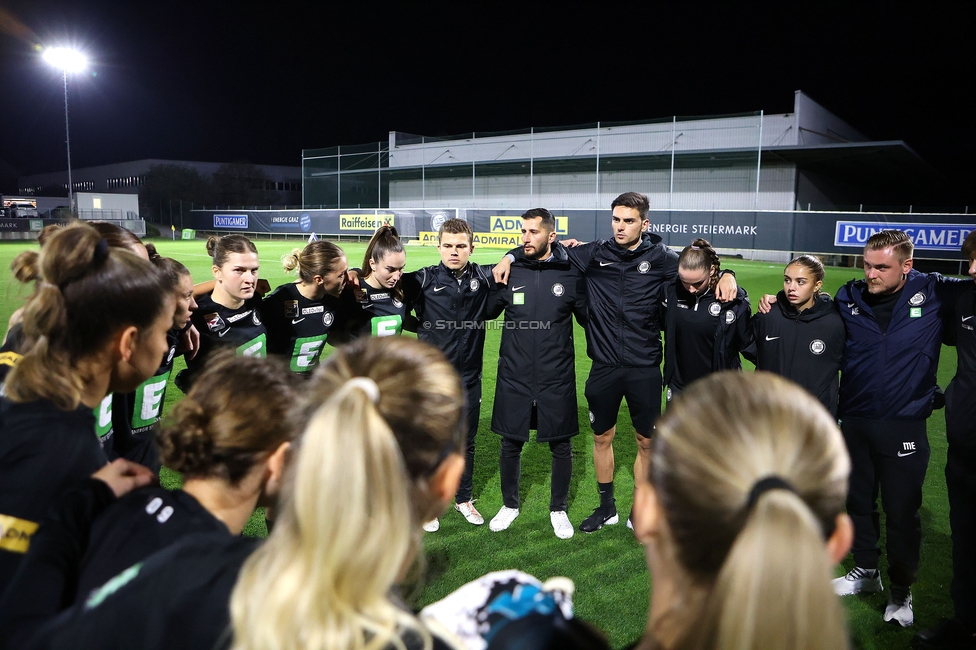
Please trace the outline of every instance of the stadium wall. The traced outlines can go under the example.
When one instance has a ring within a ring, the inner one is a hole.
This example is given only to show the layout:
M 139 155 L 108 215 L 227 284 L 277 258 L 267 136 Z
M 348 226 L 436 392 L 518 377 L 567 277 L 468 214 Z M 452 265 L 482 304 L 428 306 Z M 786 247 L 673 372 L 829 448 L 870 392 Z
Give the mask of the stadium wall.
M 744 210 L 657 210 L 650 213 L 650 231 L 660 236 L 667 245 L 678 248 L 685 246 L 698 236 L 707 239 L 720 251 L 734 251 L 748 258 L 783 262 L 788 253 L 799 252 L 829 255 L 859 255 L 867 239 L 872 233 L 885 228 L 898 228 L 909 233 L 916 245 L 916 259 L 958 260 L 960 247 L 967 234 L 976 229 L 976 215 Z M 457 217 L 469 221 L 476 236 L 475 246 L 507 249 L 521 245 L 521 209 L 510 210 L 490 208 L 420 209 L 267 210 L 192 211 L 189 216 L 189 227 L 201 232 L 230 232 L 308 236 L 312 233 L 326 238 L 369 237 L 379 225 L 393 224 L 402 236 L 422 244 L 436 244 L 436 231 L 446 218 Z M 588 210 L 554 210 L 559 235 L 586 241 L 610 237 L 609 212 L 605 208 Z

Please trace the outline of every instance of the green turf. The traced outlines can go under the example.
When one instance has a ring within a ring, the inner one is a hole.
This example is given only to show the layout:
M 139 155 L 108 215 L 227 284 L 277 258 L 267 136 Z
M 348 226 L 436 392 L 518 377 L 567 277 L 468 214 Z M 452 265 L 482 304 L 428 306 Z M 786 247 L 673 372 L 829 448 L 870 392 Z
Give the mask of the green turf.
M 508 531 L 493 533 L 485 526 L 473 527 L 452 511 L 443 516 L 440 532 L 426 535 L 427 569 L 425 584 L 417 599 L 422 605 L 442 597 L 464 583 L 495 569 L 518 568 L 544 579 L 561 574 L 576 581 L 576 613 L 607 632 L 614 647 L 625 645 L 641 634 L 646 618 L 650 583 L 642 551 L 623 522 L 588 536 L 578 532 L 571 540 L 555 539 L 548 518 L 549 482 L 549 453 L 546 445 L 529 444 L 522 455 L 521 514 Z M 930 625 L 953 611 L 948 595 L 951 572 L 948 512 L 944 474 L 946 448 L 944 416 L 938 411 L 929 421 L 931 460 L 924 491 L 922 559 L 918 582 L 914 588 L 916 629 Z M 499 438 L 489 430 L 500 331 L 488 329 L 485 355 L 483 404 L 473 485 L 478 508 L 488 520 L 501 508 L 498 467 Z M 590 366 L 581 329 L 576 328 L 576 366 L 582 434 L 573 440 L 574 460 L 568 517 L 577 525 L 598 503 L 582 386 Z M 913 633 L 881 622 L 886 595 L 845 598 L 855 646 L 866 648 L 906 648 Z M 629 511 L 633 486 L 632 465 L 637 450 L 625 406 L 620 414 L 615 449 L 618 462 L 615 480 L 619 508 L 623 514 Z M 726 259 L 722 264 L 736 271 L 739 284 L 753 296 L 753 308 L 763 293 L 774 293 L 781 287 L 782 265 Z M 210 263 L 201 240 L 188 242 L 161 240 L 155 242 L 161 254 L 178 258 L 190 269 L 196 282 L 211 278 Z M 288 279 L 277 261 L 298 242 L 256 241 L 263 265 L 260 274 L 274 286 Z M 21 305 L 27 290 L 11 280 L 0 298 L 0 323 Z M 407 270 L 438 262 L 437 249 L 409 246 L 407 256 Z M 828 268 L 825 289 L 831 293 L 859 272 L 854 269 Z M 940 384 L 945 387 L 957 368 L 954 348 L 944 348 L 939 373 Z M 16 254 L 34 245 L 25 243 L 0 243 L 0 265 L 5 269 Z M 365 245 L 341 243 L 354 267 L 361 264 Z M 484 265 L 498 260 L 498 249 L 478 249 L 471 259 Z M 262 513 L 255 514 L 244 533 L 265 535 Z M 165 470 L 161 479 L 167 486 L 178 486 L 179 476 Z M 166 410 L 182 393 L 171 385 L 166 398 Z M 853 565 L 849 557 L 838 571 L 838 575 Z

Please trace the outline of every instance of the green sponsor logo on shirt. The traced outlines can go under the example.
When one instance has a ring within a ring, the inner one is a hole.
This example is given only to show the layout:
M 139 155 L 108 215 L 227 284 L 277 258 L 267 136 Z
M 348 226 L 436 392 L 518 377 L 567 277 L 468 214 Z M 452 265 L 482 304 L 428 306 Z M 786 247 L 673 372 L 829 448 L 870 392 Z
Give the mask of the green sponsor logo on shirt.
M 521 293 L 513 293 L 513 305 L 524 305 L 525 301 L 525 294 L 520 292 Z
M 316 336 L 296 339 L 290 365 L 290 369 L 294 372 L 309 372 L 314 368 L 324 347 L 325 341 L 328 335 L 325 334 Z
M 918 307 L 912 307 L 914 308 L 910 308 L 910 317 L 913 318 L 918 318 L 922 316 L 922 308 Z
M 135 394 L 132 421 L 133 428 L 149 427 L 160 420 L 167 384 L 171 371 L 167 371 L 165 374 L 152 377 L 147 380 L 136 389 Z
M 266 335 L 263 333 L 250 341 L 238 347 L 236 350 L 237 356 L 243 356 L 263 358 L 267 357 L 266 344 Z
M 112 415 L 112 403 L 113 393 L 109 393 L 102 401 L 99 406 L 94 409 L 95 421 L 95 432 L 100 439 L 105 437 L 113 432 Z
M 381 337 L 399 335 L 402 330 L 402 319 L 400 315 L 377 316 L 371 319 L 372 331 L 372 335 L 376 337 Z

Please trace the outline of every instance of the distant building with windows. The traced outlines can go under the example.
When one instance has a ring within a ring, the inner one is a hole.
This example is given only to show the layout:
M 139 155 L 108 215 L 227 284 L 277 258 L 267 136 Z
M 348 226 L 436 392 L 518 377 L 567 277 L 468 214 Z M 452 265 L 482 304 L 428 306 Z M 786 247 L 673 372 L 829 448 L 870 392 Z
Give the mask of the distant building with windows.
M 175 165 L 195 170 L 205 177 L 211 178 L 224 163 L 152 159 L 134 161 L 71 169 L 73 192 L 93 192 L 131 194 L 144 186 L 146 175 L 154 165 Z M 258 189 L 280 193 L 280 203 L 284 205 L 301 204 L 301 166 L 253 165 L 266 175 L 266 179 L 258 179 L 263 186 Z M 66 170 L 18 177 L 19 194 L 26 196 L 50 195 L 60 191 L 67 195 L 68 174 Z

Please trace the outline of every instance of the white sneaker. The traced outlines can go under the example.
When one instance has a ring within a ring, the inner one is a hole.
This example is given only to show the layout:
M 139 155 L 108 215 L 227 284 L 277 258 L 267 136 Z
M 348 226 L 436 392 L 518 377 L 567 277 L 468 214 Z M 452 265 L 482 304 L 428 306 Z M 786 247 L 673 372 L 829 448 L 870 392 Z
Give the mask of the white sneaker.
M 550 517 L 551 523 L 556 536 L 561 539 L 567 539 L 573 537 L 574 533 L 574 528 L 568 518 L 566 511 L 550 511 Z
M 873 570 L 855 567 L 844 576 L 832 580 L 832 585 L 836 594 L 840 596 L 852 595 L 860 593 L 877 593 L 883 591 L 883 587 L 879 571 L 877 569 Z
M 490 522 L 489 525 L 490 531 L 497 532 L 507 529 L 519 514 L 519 509 L 503 506 Z
M 484 521 L 483 517 L 473 505 L 473 501 L 470 500 L 461 504 L 455 503 L 454 505 L 454 509 L 461 513 L 468 522 L 469 523 L 475 525 L 482 525 Z
M 886 622 L 892 622 L 896 623 L 902 627 L 909 627 L 913 625 L 914 620 L 913 613 L 911 588 L 892 584 L 889 593 L 888 603 L 882 619 Z
M 423 530 L 429 533 L 435 532 L 439 530 L 439 519 L 436 518 L 432 520 L 423 524 L 422 526 Z

